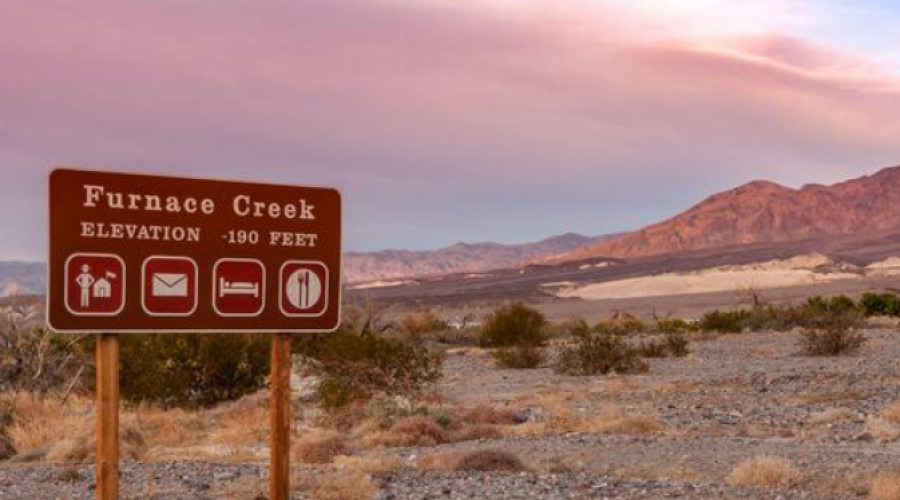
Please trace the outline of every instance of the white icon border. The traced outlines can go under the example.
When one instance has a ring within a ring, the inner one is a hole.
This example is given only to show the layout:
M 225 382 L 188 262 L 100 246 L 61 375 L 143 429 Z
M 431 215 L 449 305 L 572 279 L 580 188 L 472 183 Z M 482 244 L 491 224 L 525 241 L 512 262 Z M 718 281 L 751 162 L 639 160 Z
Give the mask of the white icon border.
M 189 257 L 184 256 L 162 255 L 151 255 L 144 259 L 141 268 L 141 305 L 145 314 L 155 317 L 188 317 L 194 314 L 197 310 L 199 303 L 199 268 L 195 260 Z M 147 284 L 146 280 L 147 276 L 146 269 L 148 262 L 152 259 L 169 260 L 188 261 L 193 265 L 194 271 L 194 302 L 193 307 L 189 312 L 183 313 L 158 313 L 152 312 L 146 307 Z
M 266 305 L 266 281 L 267 275 L 266 268 L 262 261 L 257 259 L 243 258 L 220 258 L 215 263 L 213 267 L 212 278 L 212 303 L 213 309 L 220 317 L 258 317 L 265 311 Z M 262 271 L 262 280 L 260 284 L 260 291 L 262 300 L 259 310 L 255 313 L 222 313 L 217 306 L 216 299 L 218 291 L 217 274 L 218 266 L 224 262 L 252 262 L 258 264 Z
M 323 261 L 303 260 L 290 260 L 283 263 L 279 270 L 279 295 L 278 299 L 279 309 L 284 316 L 291 317 L 295 317 L 316 318 L 325 315 L 328 311 L 329 301 L 330 285 L 329 281 L 330 273 L 328 266 Z M 285 267 L 294 264 L 315 264 L 319 265 L 324 269 L 325 277 L 323 284 L 324 288 L 324 305 L 321 312 L 317 313 L 290 313 L 284 310 L 284 290 L 285 292 L 284 271 Z
M 66 260 L 64 266 L 64 304 L 67 311 L 74 316 L 87 317 L 109 317 L 118 316 L 125 308 L 127 300 L 126 287 L 127 268 L 125 262 L 120 256 L 113 254 L 85 252 L 77 252 L 70 255 Z M 122 268 L 121 293 L 122 297 L 121 304 L 118 310 L 111 312 L 76 312 L 71 309 L 69 303 L 69 265 L 72 259 L 78 257 L 96 257 L 113 258 L 119 262 Z

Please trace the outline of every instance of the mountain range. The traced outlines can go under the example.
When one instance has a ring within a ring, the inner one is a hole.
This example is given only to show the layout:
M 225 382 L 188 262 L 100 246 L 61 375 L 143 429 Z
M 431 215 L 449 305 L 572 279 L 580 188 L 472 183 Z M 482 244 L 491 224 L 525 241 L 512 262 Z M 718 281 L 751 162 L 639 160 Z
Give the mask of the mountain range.
M 545 259 L 551 263 L 598 257 L 632 258 L 737 245 L 797 241 L 827 237 L 874 233 L 900 228 L 900 166 L 883 169 L 873 175 L 865 176 L 828 186 L 813 184 L 794 189 L 767 181 L 755 181 L 714 195 L 674 217 L 641 229 Z
M 553 264 L 597 258 L 625 259 L 746 245 L 763 245 L 900 231 L 900 166 L 884 169 L 874 174 L 831 185 L 810 184 L 797 189 L 762 180 L 753 182 L 713 195 L 671 218 L 631 232 L 614 235 L 593 237 L 570 233 L 531 243 L 508 245 L 494 243 L 458 244 L 432 251 L 389 250 L 374 252 L 353 252 L 346 254 L 343 262 L 345 281 L 351 283 L 396 280 L 463 273 L 477 273 L 498 269 L 518 268 L 530 263 Z M 44 292 L 45 267 L 43 263 L 0 262 L 0 296 Z

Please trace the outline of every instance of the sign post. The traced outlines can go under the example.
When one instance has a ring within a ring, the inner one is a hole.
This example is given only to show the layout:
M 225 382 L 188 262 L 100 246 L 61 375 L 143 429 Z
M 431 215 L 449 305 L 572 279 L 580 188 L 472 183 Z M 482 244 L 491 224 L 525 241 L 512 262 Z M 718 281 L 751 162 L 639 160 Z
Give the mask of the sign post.
M 290 466 L 290 386 L 291 350 L 290 335 L 282 333 L 272 335 L 271 354 L 270 400 L 269 410 L 270 428 L 270 500 L 290 500 L 289 486 Z
M 117 334 L 102 334 L 96 339 L 96 459 L 97 464 L 96 479 L 97 500 L 113 500 L 118 499 L 119 447 L 119 339 Z
M 290 385 L 290 334 L 334 331 L 340 323 L 341 229 L 341 197 L 335 189 L 165 177 L 66 169 L 58 169 L 50 175 L 50 239 L 47 318 L 51 328 L 64 333 L 97 333 L 97 499 L 117 499 L 118 479 L 119 334 L 139 334 L 165 332 L 194 333 L 272 333 L 270 391 L 270 495 L 273 500 L 289 499 Z

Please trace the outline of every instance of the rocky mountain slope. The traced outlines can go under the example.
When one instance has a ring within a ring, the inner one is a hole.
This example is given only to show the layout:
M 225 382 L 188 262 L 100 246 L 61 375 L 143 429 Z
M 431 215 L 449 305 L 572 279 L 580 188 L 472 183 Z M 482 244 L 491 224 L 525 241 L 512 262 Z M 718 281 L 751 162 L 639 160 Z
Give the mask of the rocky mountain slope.
M 884 169 L 875 174 L 828 186 L 813 184 L 794 189 L 766 181 L 755 181 L 715 195 L 668 220 L 548 259 L 552 261 L 563 261 L 597 257 L 612 257 L 627 258 L 754 243 L 787 242 L 817 238 L 871 233 L 900 228 L 900 166 Z
M 472 273 L 504 268 L 516 267 L 530 261 L 565 252 L 601 241 L 605 237 L 591 237 L 569 233 L 536 242 L 516 245 L 506 245 L 494 243 L 478 243 L 474 244 L 460 243 L 439 250 L 429 251 L 391 250 L 375 252 L 346 253 L 343 263 L 345 276 L 348 283 L 459 273 Z

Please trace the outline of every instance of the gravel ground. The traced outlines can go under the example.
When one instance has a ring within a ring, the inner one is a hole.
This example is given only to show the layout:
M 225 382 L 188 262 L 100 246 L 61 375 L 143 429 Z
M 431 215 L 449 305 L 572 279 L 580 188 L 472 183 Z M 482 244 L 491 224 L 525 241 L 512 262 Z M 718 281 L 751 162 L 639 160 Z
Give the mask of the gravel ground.
M 483 353 L 463 348 L 449 355 L 440 392 L 461 403 L 524 406 L 541 398 L 557 398 L 583 419 L 613 405 L 629 415 L 656 416 L 664 427 L 661 433 L 630 436 L 574 432 L 552 436 L 515 437 L 450 444 L 437 447 L 397 449 L 390 452 L 410 462 L 425 454 L 494 448 L 516 453 L 534 473 L 459 473 L 400 469 L 378 475 L 380 500 L 445 499 L 658 499 L 681 498 L 702 499 L 755 498 L 765 499 L 856 498 L 864 494 L 873 474 L 900 468 L 900 442 L 870 432 L 867 422 L 900 398 L 900 335 L 892 329 L 866 331 L 868 342 L 859 354 L 841 358 L 810 358 L 797 356 L 797 334 L 769 333 L 726 336 L 693 344 L 688 358 L 652 360 L 650 374 L 624 377 L 570 377 L 554 374 L 548 367 L 536 370 L 500 370 Z M 265 489 L 266 464 L 219 464 L 199 462 L 164 462 L 148 464 L 124 463 L 122 475 L 122 499 L 258 499 Z M 90 467 L 0 466 L 0 499 L 93 499 L 93 473 Z M 789 491 L 766 491 L 730 486 L 726 477 L 742 460 L 763 455 L 787 457 L 804 476 L 800 485 Z M 838 411 L 840 419 L 818 419 L 826 411 Z

